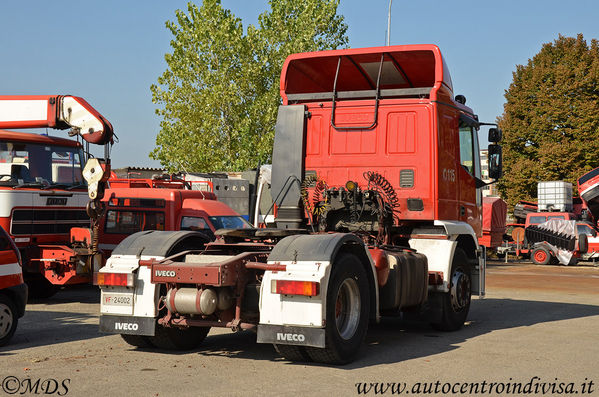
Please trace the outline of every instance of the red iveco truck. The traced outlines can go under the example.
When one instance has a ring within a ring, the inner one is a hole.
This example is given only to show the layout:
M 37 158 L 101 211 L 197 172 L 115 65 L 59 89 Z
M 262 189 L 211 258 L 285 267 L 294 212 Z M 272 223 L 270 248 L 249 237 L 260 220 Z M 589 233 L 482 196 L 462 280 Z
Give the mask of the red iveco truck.
M 258 343 L 272 343 L 280 354 L 291 360 L 343 364 L 354 359 L 367 332 L 369 322 L 410 312 L 422 315 L 438 330 L 458 330 L 467 318 L 472 293 L 484 294 L 486 252 L 480 245 L 482 188 L 478 131 L 481 124 L 463 96 L 455 96 L 449 70 L 438 47 L 428 44 L 292 54 L 284 63 L 280 84 L 282 101 L 276 122 L 272 170 L 272 193 L 276 208 L 276 228 L 217 230 L 218 241 L 195 246 L 196 232 L 144 232 L 131 235 L 115 248 L 106 266 L 101 269 L 101 331 L 120 334 L 132 345 L 183 349 L 198 346 L 213 326 L 256 331 Z M 489 129 L 490 176 L 495 179 L 501 175 L 501 131 Z

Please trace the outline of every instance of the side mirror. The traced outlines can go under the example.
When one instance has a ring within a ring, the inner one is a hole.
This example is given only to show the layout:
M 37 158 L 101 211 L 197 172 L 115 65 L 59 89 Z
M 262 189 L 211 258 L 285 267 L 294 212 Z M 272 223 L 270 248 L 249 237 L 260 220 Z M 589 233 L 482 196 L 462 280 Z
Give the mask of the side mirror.
M 496 180 L 501 178 L 502 174 L 502 146 L 495 144 L 490 144 L 488 147 L 488 160 L 489 178 Z
M 502 139 L 502 131 L 498 128 L 490 128 L 488 132 L 488 141 L 490 142 L 497 143 L 501 141 Z

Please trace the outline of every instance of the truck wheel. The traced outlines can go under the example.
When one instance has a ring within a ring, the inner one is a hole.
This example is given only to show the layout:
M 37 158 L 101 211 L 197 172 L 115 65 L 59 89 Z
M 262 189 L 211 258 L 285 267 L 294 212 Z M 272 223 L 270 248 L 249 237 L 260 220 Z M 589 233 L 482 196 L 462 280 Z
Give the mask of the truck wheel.
M 158 348 L 168 350 L 190 350 L 199 346 L 208 334 L 210 327 L 191 327 L 184 329 L 169 327 L 164 327 L 157 324 L 155 336 L 151 337 L 148 337 L 152 345 Z
M 331 364 L 345 364 L 351 361 L 357 353 L 365 337 L 369 321 L 370 299 L 367 275 L 358 258 L 351 254 L 342 254 L 335 262 L 328 288 L 326 300 L 326 307 L 325 348 L 306 347 L 306 351 L 311 359 L 316 362 Z
M 148 336 L 139 335 L 121 334 L 122 339 L 128 344 L 135 347 L 143 348 L 152 347 L 153 345 L 150 340 Z
M 8 297 L 4 295 L 0 294 L 0 346 L 6 345 L 11 338 L 15 332 L 17 326 L 18 320 L 16 314 L 16 310 L 14 302 Z
M 457 247 L 452 261 L 449 292 L 442 294 L 441 303 L 442 301 L 442 314 L 440 322 L 432 323 L 433 328 L 443 331 L 454 331 L 460 329 L 464 323 L 468 314 L 471 301 L 471 269 L 464 251 Z
M 310 357 L 303 346 L 285 345 L 277 344 L 273 345 L 279 355 L 286 359 L 290 361 L 306 362 L 311 361 Z
M 532 257 L 532 261 L 537 265 L 546 265 L 550 263 L 552 257 L 547 249 L 543 247 L 537 247 L 533 249 L 531 257 Z

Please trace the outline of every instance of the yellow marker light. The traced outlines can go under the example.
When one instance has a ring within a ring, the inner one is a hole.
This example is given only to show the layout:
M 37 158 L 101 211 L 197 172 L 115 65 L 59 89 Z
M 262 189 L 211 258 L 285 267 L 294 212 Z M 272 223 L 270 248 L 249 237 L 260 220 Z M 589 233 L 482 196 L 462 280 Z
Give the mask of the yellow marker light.
M 356 190 L 358 186 L 356 182 L 352 181 L 347 181 L 345 187 L 347 190 L 352 192 Z

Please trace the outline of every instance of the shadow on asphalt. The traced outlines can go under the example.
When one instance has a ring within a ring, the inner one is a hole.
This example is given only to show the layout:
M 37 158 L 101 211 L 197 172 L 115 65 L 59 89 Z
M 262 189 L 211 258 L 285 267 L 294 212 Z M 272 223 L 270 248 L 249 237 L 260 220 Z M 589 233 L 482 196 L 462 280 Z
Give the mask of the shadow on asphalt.
M 34 347 L 69 342 L 86 340 L 105 336 L 98 331 L 98 322 L 100 293 L 97 287 L 85 285 L 69 287 L 61 290 L 51 297 L 44 299 L 32 299 L 28 301 L 25 316 L 19 319 L 16 332 L 8 345 L 0 348 L 0 357 L 13 354 L 13 351 Z M 72 304 L 75 309 L 68 311 L 53 310 L 56 305 Z M 75 307 L 79 304 L 86 305 L 79 312 Z
M 440 332 L 433 329 L 426 323 L 418 321 L 403 321 L 399 318 L 385 318 L 378 324 L 371 324 L 364 345 L 356 361 L 340 368 L 345 369 L 354 369 L 388 363 L 394 363 L 437 354 L 458 349 L 460 344 L 472 338 L 495 331 L 556 321 L 588 317 L 599 315 L 599 307 L 592 305 L 501 299 L 485 299 L 483 300 L 473 300 L 467 325 L 457 332 Z M 246 332 L 242 334 L 221 334 L 207 337 L 201 348 L 196 351 L 199 355 L 244 358 L 258 360 L 277 360 L 289 362 L 279 357 L 272 346 L 254 343 L 256 339 L 254 333 Z M 303 365 L 322 365 L 311 363 L 297 363 Z
M 594 305 L 505 299 L 473 300 L 467 325 L 458 331 L 447 333 L 435 331 L 424 322 L 402 320 L 398 318 L 384 318 L 380 324 L 371 324 L 364 345 L 356 361 L 340 368 L 353 369 L 387 363 L 394 363 L 458 349 L 460 344 L 472 338 L 498 330 L 599 315 L 599 307 Z M 10 355 L 15 351 L 32 347 L 92 339 L 107 336 L 98 331 L 98 307 L 99 295 L 97 289 L 89 287 L 60 292 L 43 304 L 29 306 L 26 315 L 20 320 L 17 332 L 9 345 L 0 349 L 0 357 Z M 255 333 L 248 331 L 236 334 L 232 333 L 210 334 L 199 348 L 190 352 L 175 352 L 155 349 L 129 348 L 123 340 L 113 347 L 130 353 L 143 352 L 172 355 L 187 354 L 288 362 L 278 356 L 271 345 L 257 344 Z M 46 310 L 59 303 L 68 304 L 73 302 L 81 302 L 94 305 L 86 307 L 88 313 Z

